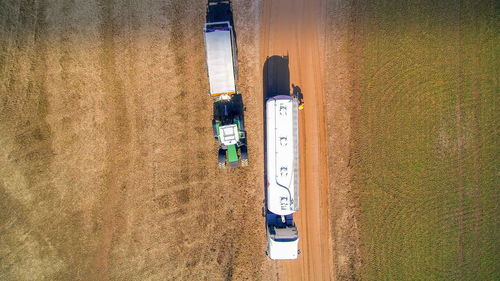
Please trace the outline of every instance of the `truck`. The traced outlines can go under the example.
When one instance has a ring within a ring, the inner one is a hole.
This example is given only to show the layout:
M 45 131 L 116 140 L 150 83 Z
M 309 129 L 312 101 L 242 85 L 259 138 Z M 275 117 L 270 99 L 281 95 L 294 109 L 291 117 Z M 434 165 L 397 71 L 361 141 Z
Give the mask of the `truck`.
M 207 6 L 207 16 L 204 28 L 204 35 L 210 93 L 209 93 L 213 100 L 213 117 L 212 124 L 214 137 L 218 144 L 218 167 L 222 169 L 228 166 L 232 168 L 236 168 L 248 165 L 248 157 L 246 133 L 244 123 L 244 109 L 242 95 L 237 90 L 236 84 L 237 78 L 237 52 L 235 36 L 232 23 L 232 13 L 229 1 L 219 0 L 209 0 Z
M 265 113 L 265 190 L 265 208 L 262 212 L 266 219 L 267 243 L 266 255 L 274 260 L 296 259 L 299 253 L 298 244 L 299 238 L 297 228 L 293 219 L 293 214 L 299 210 L 299 147 L 298 124 L 298 114 L 299 100 L 293 95 L 278 95 L 267 99 Z

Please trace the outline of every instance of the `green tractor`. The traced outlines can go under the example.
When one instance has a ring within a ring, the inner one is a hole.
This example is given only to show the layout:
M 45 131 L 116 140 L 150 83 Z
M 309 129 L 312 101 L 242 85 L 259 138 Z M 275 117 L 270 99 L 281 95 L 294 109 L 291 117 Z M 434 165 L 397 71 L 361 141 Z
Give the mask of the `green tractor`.
M 248 165 L 248 157 L 246 137 L 246 133 L 244 127 L 243 116 L 244 108 L 241 94 L 235 94 L 231 95 L 221 95 L 214 103 L 214 117 L 212 121 L 214 137 L 219 143 L 218 158 L 218 167 L 222 169 L 226 167 L 226 164 L 233 168 L 243 167 Z

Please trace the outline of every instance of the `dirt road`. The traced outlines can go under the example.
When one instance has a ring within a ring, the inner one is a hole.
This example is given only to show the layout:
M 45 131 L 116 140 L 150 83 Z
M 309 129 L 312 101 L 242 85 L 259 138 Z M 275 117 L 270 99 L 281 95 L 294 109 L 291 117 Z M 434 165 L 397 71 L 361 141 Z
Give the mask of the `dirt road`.
M 301 112 L 300 123 L 301 175 L 301 187 L 300 210 L 296 216 L 300 238 L 299 245 L 302 253 L 296 261 L 277 262 L 279 280 L 331 280 L 333 275 L 333 264 L 330 246 L 330 238 L 328 208 L 328 186 L 327 153 L 325 119 L 324 64 L 324 55 L 325 1 L 321 0 L 307 1 L 294 0 L 264 1 L 262 20 L 261 47 L 262 65 L 271 56 L 288 56 L 289 81 L 303 93 L 306 108 Z M 264 81 L 273 81 L 280 78 L 275 70 L 265 73 Z M 284 87 L 278 87 L 281 91 Z

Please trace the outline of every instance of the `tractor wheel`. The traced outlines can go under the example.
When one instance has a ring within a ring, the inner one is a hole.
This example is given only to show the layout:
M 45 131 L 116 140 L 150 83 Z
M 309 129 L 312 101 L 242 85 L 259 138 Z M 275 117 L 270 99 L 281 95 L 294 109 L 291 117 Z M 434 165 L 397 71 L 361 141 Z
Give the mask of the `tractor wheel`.
M 241 166 L 244 167 L 248 166 L 248 156 L 247 147 L 248 146 L 244 145 L 240 147 L 240 154 L 241 162 Z
M 218 156 L 218 165 L 219 169 L 224 169 L 226 166 L 226 151 L 224 149 L 220 148 L 219 147 Z

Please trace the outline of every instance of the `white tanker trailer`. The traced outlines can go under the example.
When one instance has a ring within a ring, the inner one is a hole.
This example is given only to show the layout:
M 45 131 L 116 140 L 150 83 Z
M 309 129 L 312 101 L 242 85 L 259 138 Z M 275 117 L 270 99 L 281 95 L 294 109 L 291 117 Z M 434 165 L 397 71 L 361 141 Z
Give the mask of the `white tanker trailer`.
M 266 104 L 266 159 L 265 163 L 266 195 L 266 208 L 265 212 L 268 243 L 266 254 L 273 260 L 296 259 L 299 253 L 298 244 L 298 232 L 292 216 L 299 208 L 299 169 L 298 102 L 295 97 L 287 95 L 280 95 L 267 99 Z

